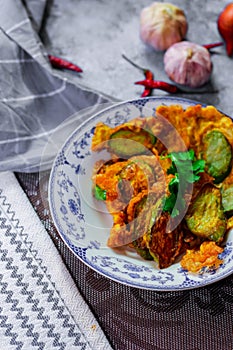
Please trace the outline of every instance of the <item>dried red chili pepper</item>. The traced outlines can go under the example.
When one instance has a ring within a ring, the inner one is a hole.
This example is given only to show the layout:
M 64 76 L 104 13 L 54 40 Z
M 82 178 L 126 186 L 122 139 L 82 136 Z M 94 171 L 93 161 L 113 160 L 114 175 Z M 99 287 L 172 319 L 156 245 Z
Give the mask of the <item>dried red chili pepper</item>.
M 140 97 L 143 97 L 150 96 L 154 88 L 155 89 L 159 89 L 165 91 L 169 93 L 186 93 L 188 94 L 197 93 L 197 91 L 186 91 L 173 84 L 167 83 L 168 82 L 154 80 L 154 76 L 152 72 L 148 69 L 142 67 L 136 64 L 123 54 L 121 56 L 134 66 L 139 69 L 144 73 L 146 79 L 144 80 L 135 82 L 136 85 L 140 85 L 144 86 L 144 90 Z M 222 41 L 210 44 L 204 45 L 202 46 L 209 50 L 216 47 L 223 45 Z M 217 91 L 198 91 L 198 93 L 215 93 L 219 91 Z
M 215 42 L 217 43 L 207 44 L 202 46 L 204 47 L 208 50 L 209 50 L 213 48 L 218 47 L 223 45 L 223 42 Z
M 165 91 L 169 93 L 173 93 L 192 94 L 197 94 L 197 93 L 201 94 L 205 93 L 207 94 L 218 93 L 218 90 L 211 90 L 213 91 L 207 90 L 185 90 L 173 84 L 168 83 L 163 81 L 149 80 L 145 80 L 135 82 L 136 85 L 142 85 L 146 87 L 144 88 L 148 88 L 152 90 L 155 89 L 159 89 Z
M 142 67 L 138 65 L 132 61 L 127 57 L 123 54 L 122 53 L 122 57 L 135 67 L 137 68 L 144 73 L 145 78 L 149 81 L 153 81 L 154 77 L 153 72 L 148 69 Z M 151 95 L 153 89 L 149 87 L 145 86 L 145 88 L 142 94 L 141 93 L 141 97 L 146 97 Z
M 59 57 L 51 55 L 48 55 L 49 60 L 51 64 L 54 68 L 65 69 L 66 69 L 78 72 L 83 72 L 83 71 L 80 67 L 76 65 L 71 62 Z
M 134 66 L 140 70 L 144 73 L 146 79 L 141 81 L 136 82 L 134 83 L 138 85 L 142 85 L 145 87 L 143 92 L 140 97 L 143 97 L 150 96 L 153 90 L 154 89 L 158 89 L 169 92 L 170 93 L 175 93 L 179 91 L 178 87 L 175 85 L 167 83 L 162 81 L 158 81 L 154 80 L 154 76 L 153 72 L 136 64 L 123 54 L 122 57 L 125 59 Z
M 152 91 L 153 90 L 149 87 L 147 87 L 145 86 L 143 93 L 142 92 L 141 97 L 146 97 L 151 95 Z M 147 70 L 144 74 L 146 78 L 146 80 L 151 81 L 153 81 L 154 78 L 153 73 L 149 70 Z
M 145 80 L 135 82 L 136 85 L 142 85 L 146 87 L 146 88 L 153 89 L 158 89 L 171 93 L 176 93 L 180 91 L 180 90 L 177 86 L 166 82 L 153 80 L 149 80 L 145 79 Z

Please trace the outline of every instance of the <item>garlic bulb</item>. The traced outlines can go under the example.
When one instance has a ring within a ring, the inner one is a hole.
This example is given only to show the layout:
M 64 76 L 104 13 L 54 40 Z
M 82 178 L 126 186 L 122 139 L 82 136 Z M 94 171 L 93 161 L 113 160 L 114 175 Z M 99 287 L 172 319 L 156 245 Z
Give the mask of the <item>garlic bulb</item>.
M 179 84 L 194 88 L 200 87 L 208 81 L 210 77 L 212 70 L 212 63 L 209 51 L 204 47 L 200 45 L 186 41 L 182 41 L 184 42 L 177 43 L 173 45 L 168 49 L 164 55 L 164 68 L 166 73 L 170 79 Z
M 183 10 L 172 4 L 168 3 L 154 2 L 149 6 L 142 9 L 140 19 L 140 36 L 142 40 L 146 43 L 150 45 L 155 49 L 161 51 L 165 50 L 173 44 L 182 40 L 185 36 L 187 32 L 188 28 L 187 20 Z

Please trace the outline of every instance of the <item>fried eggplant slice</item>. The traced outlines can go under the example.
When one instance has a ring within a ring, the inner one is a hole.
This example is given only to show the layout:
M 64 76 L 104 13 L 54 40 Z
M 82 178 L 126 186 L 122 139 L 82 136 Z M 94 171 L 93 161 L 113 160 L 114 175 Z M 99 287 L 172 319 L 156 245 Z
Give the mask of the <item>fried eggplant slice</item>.
M 227 224 L 222 205 L 221 200 L 221 196 L 220 189 L 214 186 L 210 185 L 205 185 L 191 204 L 189 208 L 188 212 L 185 218 L 187 225 L 191 232 L 197 236 L 210 240 L 214 241 L 218 243 L 221 242 L 226 231 Z
M 132 224 L 133 229 L 132 232 L 132 244 L 135 249 L 140 256 L 147 260 L 153 260 L 153 256 L 151 255 L 146 243 L 147 235 L 154 223 L 156 219 L 160 214 L 162 210 L 162 199 L 158 197 L 158 193 L 153 192 L 147 193 L 145 192 L 138 202 L 134 204 L 133 208 L 128 208 L 129 217 L 134 217 Z
M 120 159 L 116 159 L 104 163 L 98 168 L 92 178 L 93 184 L 93 194 L 97 200 L 106 200 L 113 201 L 119 197 L 118 189 L 119 175 L 120 171 L 126 166 L 128 162 L 124 160 Z
M 204 149 L 203 156 L 206 162 L 206 166 L 208 174 L 214 177 L 215 183 L 219 183 L 223 181 L 225 177 L 229 174 L 232 164 L 232 148 L 230 144 L 226 138 L 223 133 L 217 130 L 213 130 L 208 132 L 204 138 Z
M 119 179 L 118 188 L 123 197 L 130 199 L 134 194 L 134 197 L 138 193 L 144 190 L 149 191 L 149 189 L 155 181 L 155 173 L 154 175 L 152 164 L 150 165 L 142 158 L 145 156 L 139 156 L 137 157 L 133 157 L 129 159 L 125 167 L 123 167 L 119 174 Z
M 221 189 L 222 200 L 222 204 L 225 215 L 226 214 L 228 218 L 229 217 L 233 216 L 233 184 L 228 184 L 230 185 L 224 184 L 223 185 Z
M 152 132 L 147 130 L 136 127 L 130 126 L 123 126 L 111 134 L 109 142 L 109 147 L 112 153 L 122 157 L 129 157 L 140 154 L 146 153 L 148 149 L 152 148 L 156 141 L 156 139 Z
M 176 257 L 180 254 L 183 241 L 183 232 L 181 226 L 179 225 L 172 231 L 169 230 L 169 222 L 171 219 L 170 214 L 166 212 L 162 212 L 160 216 L 156 218 L 155 222 L 151 228 L 150 232 L 148 232 L 147 237 L 147 246 L 151 255 L 153 256 L 154 260 L 158 262 L 160 269 L 166 268 L 170 266 L 175 261 Z
M 92 140 L 91 149 L 96 152 L 101 150 L 106 147 L 106 141 L 109 140 L 110 135 L 112 131 L 111 127 L 101 122 L 98 122 L 96 126 L 94 132 L 94 134 Z

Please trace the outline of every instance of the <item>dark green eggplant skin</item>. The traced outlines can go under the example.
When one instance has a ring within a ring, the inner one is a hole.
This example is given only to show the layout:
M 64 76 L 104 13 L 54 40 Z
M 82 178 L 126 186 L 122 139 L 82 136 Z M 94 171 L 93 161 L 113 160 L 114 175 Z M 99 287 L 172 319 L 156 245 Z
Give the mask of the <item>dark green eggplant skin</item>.
M 220 189 L 214 186 L 210 185 L 205 185 L 194 201 L 190 206 L 187 214 L 185 217 L 186 222 L 189 229 L 193 234 L 199 237 L 217 242 L 218 244 L 222 241 L 227 228 L 227 222 L 222 205 L 222 201 Z
M 232 148 L 230 144 L 226 138 L 223 133 L 217 130 L 209 131 L 204 138 L 204 148 L 203 157 L 206 162 L 206 169 L 209 175 L 210 175 L 214 178 L 214 182 L 217 184 L 223 181 L 229 173 L 231 169 L 232 163 Z

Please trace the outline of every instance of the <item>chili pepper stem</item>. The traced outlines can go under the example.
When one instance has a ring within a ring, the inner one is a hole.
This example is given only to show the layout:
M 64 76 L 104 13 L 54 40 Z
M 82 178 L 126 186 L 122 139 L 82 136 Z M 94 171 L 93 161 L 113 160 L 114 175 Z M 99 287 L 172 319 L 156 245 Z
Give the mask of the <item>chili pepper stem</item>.
M 137 64 L 130 59 L 124 54 L 122 54 L 122 57 L 132 65 L 143 72 L 144 74 L 149 70 L 147 69 L 142 67 Z
M 142 67 L 138 65 L 127 57 L 126 55 L 122 54 L 122 57 L 132 65 L 144 73 L 144 75 L 147 81 L 153 81 L 154 77 L 153 72 L 148 69 Z M 149 87 L 145 87 L 145 88 L 142 94 L 141 93 L 141 97 L 146 97 L 151 95 L 152 91 L 153 90 Z

